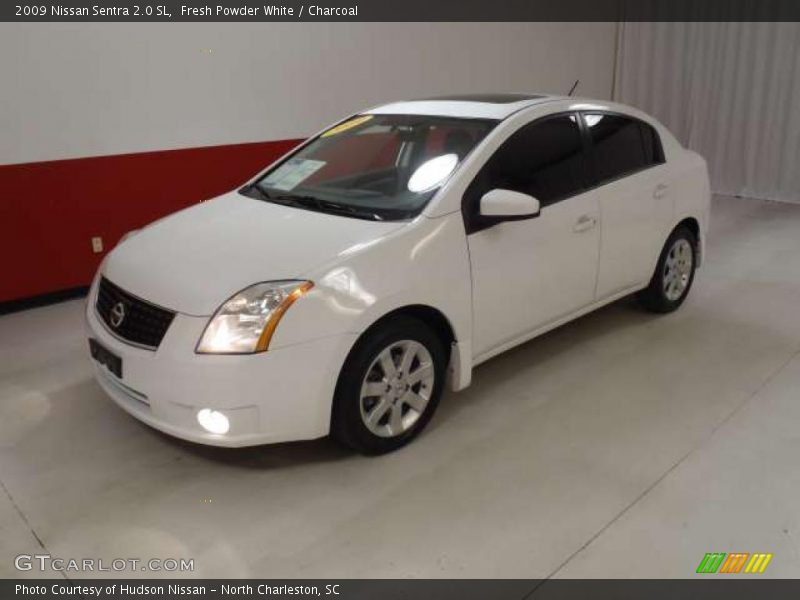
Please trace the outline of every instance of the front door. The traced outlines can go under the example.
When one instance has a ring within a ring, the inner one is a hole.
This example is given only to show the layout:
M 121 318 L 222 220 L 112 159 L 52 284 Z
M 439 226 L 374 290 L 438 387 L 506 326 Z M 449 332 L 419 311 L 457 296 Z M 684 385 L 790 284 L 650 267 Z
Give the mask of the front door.
M 586 187 L 584 147 L 576 115 L 564 114 L 544 118 L 524 126 L 509 137 L 481 170 L 466 192 L 464 207 L 466 218 L 473 287 L 473 347 L 476 358 L 488 354 L 593 302 L 600 245 L 599 209 L 594 193 L 581 191 Z M 539 217 L 520 221 L 510 221 L 488 226 L 482 223 L 478 212 L 480 197 L 487 191 L 498 188 L 530 194 L 539 200 L 542 208 Z

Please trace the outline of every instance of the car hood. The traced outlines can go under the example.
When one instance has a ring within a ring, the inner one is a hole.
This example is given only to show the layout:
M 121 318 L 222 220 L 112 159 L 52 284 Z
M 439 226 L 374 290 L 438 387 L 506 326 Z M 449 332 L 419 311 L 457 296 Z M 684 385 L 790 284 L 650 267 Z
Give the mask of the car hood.
M 404 225 L 402 221 L 385 223 L 315 212 L 254 199 L 233 192 L 181 211 L 154 223 L 119 244 L 107 257 L 103 270 L 104 276 L 126 291 L 150 302 L 181 313 L 200 316 L 210 315 L 228 298 L 245 287 L 261 281 L 298 278 L 315 267 L 333 260 L 345 250 L 373 241 Z

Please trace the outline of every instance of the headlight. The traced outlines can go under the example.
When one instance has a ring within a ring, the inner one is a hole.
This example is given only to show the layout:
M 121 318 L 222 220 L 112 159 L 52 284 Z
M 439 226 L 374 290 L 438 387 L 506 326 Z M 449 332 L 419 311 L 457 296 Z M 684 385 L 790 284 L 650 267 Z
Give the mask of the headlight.
M 209 322 L 195 350 L 199 353 L 226 354 L 238 354 L 260 352 L 267 350 L 271 338 L 282 316 L 295 300 L 305 294 L 314 284 L 309 281 L 288 280 L 255 284 L 236 294 L 219 308 Z

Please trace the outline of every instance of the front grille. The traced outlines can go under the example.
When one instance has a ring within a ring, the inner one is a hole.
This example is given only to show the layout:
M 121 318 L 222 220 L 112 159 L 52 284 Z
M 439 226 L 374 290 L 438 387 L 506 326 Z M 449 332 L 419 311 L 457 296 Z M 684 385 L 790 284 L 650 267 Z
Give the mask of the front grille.
M 106 279 L 102 277 L 99 284 L 97 297 L 96 308 L 100 317 L 112 332 L 117 336 L 132 343 L 154 349 L 158 347 L 174 317 L 175 313 L 151 304 L 128 293 Z

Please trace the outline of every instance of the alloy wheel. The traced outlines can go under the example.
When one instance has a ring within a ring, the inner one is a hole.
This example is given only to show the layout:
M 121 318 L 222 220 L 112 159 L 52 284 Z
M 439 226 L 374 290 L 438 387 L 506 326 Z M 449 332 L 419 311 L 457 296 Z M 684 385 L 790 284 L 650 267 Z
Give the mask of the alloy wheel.
M 385 438 L 396 437 L 408 431 L 418 420 L 425 411 L 434 389 L 435 373 L 433 362 L 430 352 L 419 342 L 412 340 L 401 340 L 392 343 L 380 352 L 369 367 L 362 383 L 359 403 L 361 416 L 364 424 L 373 434 Z
M 666 297 L 669 301 L 673 302 L 681 298 L 688 286 L 690 280 L 693 267 L 693 252 L 690 243 L 685 239 L 681 238 L 676 240 L 668 252 L 664 267 L 662 282 L 663 290 Z

